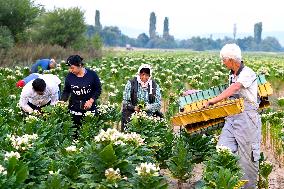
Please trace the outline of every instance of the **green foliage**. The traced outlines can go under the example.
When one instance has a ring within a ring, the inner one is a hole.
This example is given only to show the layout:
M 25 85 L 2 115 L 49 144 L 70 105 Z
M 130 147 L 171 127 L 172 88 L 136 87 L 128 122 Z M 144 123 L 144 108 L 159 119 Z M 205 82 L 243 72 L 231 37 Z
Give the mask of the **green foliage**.
M 84 15 L 83 11 L 78 8 L 62 9 L 58 8 L 53 11 L 45 13 L 40 17 L 38 27 L 35 29 L 38 41 L 40 42 L 52 44 L 57 44 L 63 47 L 68 47 L 76 45 L 77 43 L 81 43 L 83 39 L 83 33 L 87 30 L 84 21 Z
M 28 177 L 28 168 L 26 164 L 21 161 L 20 161 L 14 156 L 4 161 L 4 168 L 5 166 L 7 171 L 6 175 L 2 175 L 2 173 L 0 173 L 0 187 L 4 189 L 13 188 L 17 188 L 21 186 L 23 186 L 24 182 Z M 1 162 L 2 164 L 3 162 L 3 161 Z
M 140 47 L 145 47 L 149 40 L 149 38 L 145 33 L 141 33 L 137 38 L 136 43 L 137 41 L 137 46 Z
M 95 50 L 101 50 L 103 46 L 103 43 L 101 37 L 97 34 L 95 34 L 92 39 L 92 46 L 93 46 Z
M 173 177 L 183 182 L 184 182 L 191 177 L 193 167 L 192 160 L 192 153 L 187 150 L 188 148 L 186 144 L 183 139 L 184 138 L 179 137 L 174 141 L 176 141 L 173 146 L 172 154 L 169 160 L 166 161 L 169 170 L 170 170 Z
M 127 125 L 127 132 L 133 132 L 140 133 L 143 138 L 145 138 L 145 141 L 150 148 L 152 148 L 155 153 L 155 156 L 158 161 L 161 165 L 163 168 L 165 165 L 165 160 L 169 159 L 171 152 L 172 148 L 172 144 L 174 137 L 172 130 L 166 121 L 162 119 L 147 116 L 145 112 L 143 113 L 137 113 L 136 115 L 132 116 L 131 120 Z
M 40 11 L 40 7 L 39 6 L 34 4 L 35 3 L 31 0 L 10 0 L 8 1 L 4 0 L 0 0 L 0 26 L 6 26 L 11 32 L 14 40 L 17 42 L 19 41 L 19 38 L 25 31 L 27 29 L 35 22 L 35 18 L 39 15 Z
M 87 112 L 85 115 L 80 131 L 80 135 L 79 136 L 81 140 L 87 141 L 91 141 L 101 130 L 101 129 L 106 130 L 109 128 L 113 128 L 113 127 L 116 123 L 120 122 L 120 118 L 121 116 L 119 108 L 113 104 L 108 103 L 102 104 L 98 105 L 98 114 L 94 116 L 91 112 Z
M 11 48 L 14 44 L 14 40 L 12 35 L 9 29 L 7 28 L 9 27 L 4 26 L 0 26 L 0 49 L 3 48 L 3 49 L 7 49 Z
M 219 170 L 215 171 L 210 179 L 206 185 L 206 186 L 203 187 L 203 189 L 235 189 L 236 187 L 239 183 L 239 179 L 241 179 L 233 173 L 232 170 L 225 168 L 221 167 Z M 237 187 L 237 188 L 241 188 L 239 187 Z
M 52 174 L 54 175 L 49 175 L 47 180 L 41 183 L 42 184 L 38 187 L 41 189 L 47 189 L 45 188 L 52 189 L 57 189 L 59 188 L 64 189 L 68 189 L 69 187 L 65 180 L 64 180 L 60 174 Z
M 192 153 L 192 163 L 200 163 L 204 161 L 207 158 L 211 157 L 212 154 L 215 153 L 215 144 L 210 140 L 212 140 L 212 136 L 200 135 L 190 135 L 183 130 L 182 133 L 182 135 L 186 143 L 187 151 Z
M 139 162 L 153 162 L 154 160 L 151 154 L 151 152 L 147 147 L 147 146 L 131 142 L 118 137 L 119 134 L 114 130 L 109 130 L 106 132 L 101 132 L 95 140 L 97 142 L 93 142 L 85 146 L 82 156 L 84 159 L 83 166 L 81 170 L 82 174 L 79 176 L 81 179 L 81 183 L 85 183 L 86 186 L 96 185 L 102 188 L 107 187 L 109 183 L 109 180 L 105 180 L 106 176 L 105 173 L 106 169 L 110 168 L 119 169 L 120 171 L 121 178 L 125 177 L 129 178 L 133 177 L 135 168 Z M 125 185 L 124 181 L 119 179 L 117 185 Z
M 260 50 L 263 51 L 269 52 L 274 51 L 281 51 L 282 49 L 281 45 L 278 40 L 274 37 L 267 37 L 261 41 L 260 46 Z
M 279 97 L 277 103 L 280 107 L 284 107 L 284 97 L 280 97 L 280 99 Z
M 133 179 L 133 185 L 135 189 L 144 189 L 149 188 L 162 189 L 166 189 L 168 188 L 168 184 L 167 183 L 163 177 L 151 176 L 153 177 L 147 177 L 135 176 Z
M 140 165 L 136 167 L 137 174 L 131 179 L 131 183 L 133 183 L 133 188 L 142 189 L 147 188 L 164 189 L 168 188 L 168 185 L 166 181 L 163 177 L 159 175 L 158 170 L 159 172 L 159 167 L 151 163 L 141 163 Z
M 108 26 L 104 27 L 101 33 L 101 36 L 105 45 L 111 46 L 115 46 L 121 44 L 122 38 L 123 34 L 122 36 L 121 30 L 117 27 L 111 26 Z
M 271 162 L 265 160 L 263 152 L 261 152 L 261 157 L 259 161 L 259 173 L 258 188 L 263 188 L 268 189 L 269 187 L 269 178 L 268 178 L 271 172 L 272 172 L 273 166 L 271 163 Z
M 143 182 L 148 182 L 147 178 L 142 177 L 135 170 L 143 162 L 157 163 L 161 165 L 165 157 L 170 160 L 172 149 L 173 134 L 167 122 L 157 122 L 145 120 L 141 121 L 137 118 L 134 122 L 137 130 L 147 137 L 144 142 L 141 138 L 137 141 L 127 141 L 140 135 L 126 135 L 120 132 L 110 136 L 106 134 L 102 135 L 109 140 L 99 140 L 96 134 L 101 126 L 116 126 L 120 119 L 120 106 L 124 84 L 137 72 L 137 68 L 143 63 L 151 62 L 155 70 L 154 77 L 160 85 L 163 96 L 166 102 L 175 103 L 174 99 L 168 99 L 180 94 L 181 87 L 206 89 L 213 84 L 219 84 L 227 82 L 225 68 L 221 67 L 217 53 L 209 54 L 191 52 L 161 53 L 153 52 L 128 52 L 127 56 L 107 57 L 90 62 L 86 62 L 86 66 L 97 71 L 102 80 L 103 88 L 102 102 L 108 101 L 118 103 L 111 108 L 98 107 L 100 119 L 104 120 L 102 124 L 93 117 L 86 117 L 81 134 L 78 141 L 72 141 L 72 121 L 66 106 L 45 107 L 42 115 L 23 116 L 17 104 L 22 90 L 14 86 L 17 81 L 28 75 L 28 68 L 21 68 L 16 66 L 12 69 L 0 67 L 0 80 L 4 83 L 1 87 L 0 94 L 0 160 L 2 175 L 0 172 L 0 183 L 5 183 L 6 188 L 112 188 L 116 187 L 121 188 L 148 187 Z M 226 169 L 234 167 L 235 160 L 231 164 L 221 159 L 214 157 L 210 159 L 210 151 L 216 152 L 210 148 L 215 145 L 211 138 L 205 135 L 194 138 L 186 135 L 184 140 L 187 145 L 186 152 L 192 153 L 194 162 L 203 161 L 202 156 L 208 157 L 216 167 L 208 169 L 216 174 L 208 174 L 206 178 L 212 178 L 212 183 L 219 183 L 223 186 L 227 183 L 234 183 L 235 171 Z M 284 79 L 283 68 L 283 56 L 273 55 L 264 55 L 245 54 L 244 57 L 248 65 L 257 72 L 266 71 L 270 78 Z M 283 110 L 263 115 L 263 121 L 269 122 L 274 137 L 273 144 L 281 144 L 281 135 L 283 138 Z M 8 167 L 4 154 L 12 151 L 17 152 L 21 155 L 17 164 L 27 168 L 27 175 L 25 169 L 19 172 L 24 177 L 18 177 L 19 184 L 15 184 L 16 180 L 16 170 L 9 179 L 5 173 Z M 11 138 L 11 134 L 22 138 L 26 134 L 37 134 L 38 138 L 33 140 L 27 144 L 21 144 L 21 148 L 16 148 Z M 62 80 L 69 71 L 63 66 L 47 72 L 57 74 Z M 112 168 L 121 172 L 117 179 L 110 179 L 105 173 Z M 150 182 L 159 185 L 166 182 L 157 171 L 153 179 L 161 182 Z M 186 154 L 181 148 L 182 153 L 174 152 L 178 157 Z M 173 158 L 175 162 L 181 163 L 183 159 Z M 183 174 L 183 167 L 174 166 Z M 266 173 L 271 169 L 267 166 Z M 148 186 L 154 189 L 156 185 Z M 223 183 L 221 177 L 225 178 Z M 234 178 L 229 181 L 229 177 Z M 239 181 L 237 186 L 241 186 Z M 279 156 L 283 155 L 279 152 Z
M 205 169 L 203 173 L 203 178 L 205 185 L 204 189 L 205 188 L 214 188 L 219 189 L 224 188 L 228 189 L 232 189 L 236 186 L 241 184 L 240 180 L 242 176 L 241 168 L 240 168 L 238 164 L 238 160 L 239 158 L 232 153 L 228 148 L 220 146 L 219 148 L 217 145 L 217 153 L 213 154 L 205 163 Z

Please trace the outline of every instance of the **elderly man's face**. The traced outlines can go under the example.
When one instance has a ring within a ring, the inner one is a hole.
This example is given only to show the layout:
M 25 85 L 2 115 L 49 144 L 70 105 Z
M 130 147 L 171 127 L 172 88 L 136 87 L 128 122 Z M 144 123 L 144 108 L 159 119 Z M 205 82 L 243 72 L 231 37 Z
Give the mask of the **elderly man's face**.
M 231 69 L 229 70 L 233 69 L 234 63 L 235 62 L 231 59 L 227 58 L 223 58 L 222 60 L 223 64 L 228 68 L 226 69 Z

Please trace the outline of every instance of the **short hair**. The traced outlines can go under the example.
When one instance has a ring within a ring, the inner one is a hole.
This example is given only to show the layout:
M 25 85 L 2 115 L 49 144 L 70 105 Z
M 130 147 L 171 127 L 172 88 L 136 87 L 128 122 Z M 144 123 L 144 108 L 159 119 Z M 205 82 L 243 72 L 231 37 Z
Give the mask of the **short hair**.
M 46 84 L 44 80 L 39 78 L 38 78 L 34 80 L 32 84 L 34 90 L 38 92 L 44 92 L 46 88 Z
M 242 60 L 241 50 L 239 46 L 234 43 L 232 44 L 227 44 L 224 46 L 223 47 L 220 52 L 220 56 L 222 59 L 226 59 L 227 58 L 235 60 L 239 62 L 243 61 Z
M 150 69 L 148 68 L 142 68 L 139 73 L 141 73 L 139 74 L 145 73 L 149 75 L 150 75 Z
M 67 66 L 76 65 L 74 66 L 79 66 L 83 65 L 83 58 L 81 56 L 77 55 L 72 55 L 70 56 L 69 56 L 66 62 Z

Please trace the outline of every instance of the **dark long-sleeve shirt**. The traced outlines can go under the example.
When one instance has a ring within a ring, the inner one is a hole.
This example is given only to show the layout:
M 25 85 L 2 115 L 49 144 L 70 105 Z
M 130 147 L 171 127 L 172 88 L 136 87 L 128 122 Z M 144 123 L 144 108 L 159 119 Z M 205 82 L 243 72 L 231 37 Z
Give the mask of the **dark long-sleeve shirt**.
M 65 82 L 65 86 L 63 92 L 61 96 L 61 100 L 66 101 L 67 101 L 71 93 L 71 96 L 69 100 L 69 109 L 74 112 L 85 112 L 82 108 L 85 102 L 92 98 L 96 101 L 99 97 L 101 93 L 101 85 L 100 80 L 96 72 L 88 69 L 86 69 L 86 74 L 82 77 L 78 77 L 74 74 L 73 73 L 69 73 L 66 77 Z M 90 107 L 90 111 L 94 110 L 97 107 L 95 106 L 96 102 L 94 102 L 91 108 Z

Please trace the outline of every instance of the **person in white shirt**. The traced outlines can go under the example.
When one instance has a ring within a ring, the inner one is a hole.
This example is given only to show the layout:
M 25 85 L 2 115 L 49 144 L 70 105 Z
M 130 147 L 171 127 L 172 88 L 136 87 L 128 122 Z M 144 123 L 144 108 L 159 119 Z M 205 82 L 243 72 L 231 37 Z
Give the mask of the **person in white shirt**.
M 204 107 L 207 107 L 227 98 L 244 98 L 244 110 L 242 113 L 226 117 L 225 124 L 222 130 L 218 143 L 219 146 L 225 146 L 231 149 L 231 151 L 239 156 L 239 165 L 244 173 L 243 180 L 248 180 L 248 182 L 243 188 L 256 188 L 259 166 L 261 134 L 261 121 L 260 116 L 257 111 L 258 107 L 257 96 L 257 78 L 255 72 L 250 68 L 243 64 L 240 47 L 235 44 L 227 44 L 220 50 L 220 56 L 224 65 L 231 71 L 229 78 L 229 87 L 216 97 L 208 101 Z
M 23 88 L 20 97 L 19 105 L 20 107 L 24 112 L 31 113 L 36 110 L 37 111 L 41 111 L 41 108 L 48 105 L 55 105 L 59 98 L 59 91 L 58 80 L 61 81 L 58 79 L 53 79 L 47 76 L 45 76 L 41 78 L 38 78 L 32 81 L 27 83 Z M 54 78 L 54 74 L 53 77 L 51 77 Z
M 28 76 L 17 82 L 16 85 L 19 88 L 23 88 L 26 84 L 35 79 L 40 78 L 46 78 L 48 80 L 53 80 L 59 85 L 61 84 L 61 80 L 55 75 L 51 74 L 45 74 L 33 73 Z

